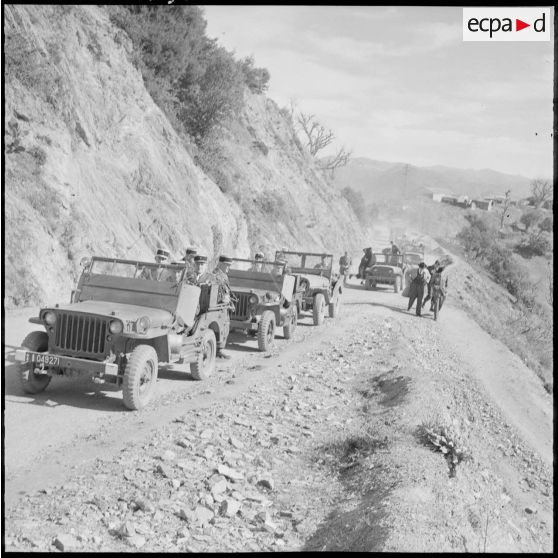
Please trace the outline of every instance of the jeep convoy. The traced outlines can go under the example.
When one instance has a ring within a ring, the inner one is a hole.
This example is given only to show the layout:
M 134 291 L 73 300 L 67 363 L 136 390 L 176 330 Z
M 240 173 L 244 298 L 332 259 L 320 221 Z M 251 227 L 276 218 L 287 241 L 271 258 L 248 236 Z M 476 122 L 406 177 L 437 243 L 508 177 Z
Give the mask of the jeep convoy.
M 30 321 L 44 328 L 28 334 L 15 354 L 23 392 L 36 395 L 46 389 L 53 376 L 92 375 L 95 381 L 112 383 L 122 388 L 124 405 L 131 410 L 143 409 L 152 399 L 160 365 L 177 364 L 186 366 L 194 379 L 203 380 L 213 375 L 218 348 L 225 344 L 230 330 L 240 331 L 257 338 L 259 351 L 268 351 L 273 345 L 277 329 L 282 327 L 284 339 L 291 339 L 302 313 L 311 312 L 314 325 L 322 325 L 327 313 L 331 319 L 338 315 L 343 289 L 343 277 L 333 272 L 333 254 L 293 251 L 276 251 L 275 261 L 233 258 L 228 274 L 231 301 L 220 298 L 220 281 L 197 284 L 188 279 L 186 263 L 158 263 L 95 256 L 82 262 L 83 270 L 69 303 L 43 307 Z M 421 262 L 425 254 L 410 252 L 398 255 L 383 253 L 375 255 L 376 262 L 365 270 L 365 289 L 375 288 L 379 284 L 393 285 L 396 293 L 402 289 L 407 270 Z

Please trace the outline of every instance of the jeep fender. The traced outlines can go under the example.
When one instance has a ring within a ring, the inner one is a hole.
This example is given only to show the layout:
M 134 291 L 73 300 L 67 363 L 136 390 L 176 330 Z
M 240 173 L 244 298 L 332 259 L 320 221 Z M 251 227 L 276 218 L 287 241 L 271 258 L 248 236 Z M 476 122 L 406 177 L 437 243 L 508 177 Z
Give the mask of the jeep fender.
M 153 347 L 156 351 L 159 362 L 169 362 L 171 353 L 171 349 L 169 341 L 169 336 L 165 334 L 160 336 L 145 339 L 135 338 L 127 338 L 125 346 L 125 351 L 127 355 L 131 354 L 134 348 L 139 345 L 148 345 Z

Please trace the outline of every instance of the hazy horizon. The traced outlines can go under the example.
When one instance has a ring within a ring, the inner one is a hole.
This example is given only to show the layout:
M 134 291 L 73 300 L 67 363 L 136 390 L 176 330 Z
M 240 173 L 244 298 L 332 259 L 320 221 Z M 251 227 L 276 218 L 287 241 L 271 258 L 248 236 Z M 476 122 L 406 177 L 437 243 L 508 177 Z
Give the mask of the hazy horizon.
M 552 136 L 553 118 L 553 42 L 462 42 L 462 7 L 310 6 L 213 6 L 204 6 L 209 34 L 239 57 L 253 55 L 257 66 L 266 67 L 271 75 L 268 95 L 281 106 L 287 106 L 292 98 L 305 113 L 313 113 L 321 123 L 334 131 L 338 140 L 333 147 L 347 146 L 355 156 L 385 161 L 400 161 L 418 166 L 441 166 L 477 170 L 488 169 L 532 178 L 553 176 Z

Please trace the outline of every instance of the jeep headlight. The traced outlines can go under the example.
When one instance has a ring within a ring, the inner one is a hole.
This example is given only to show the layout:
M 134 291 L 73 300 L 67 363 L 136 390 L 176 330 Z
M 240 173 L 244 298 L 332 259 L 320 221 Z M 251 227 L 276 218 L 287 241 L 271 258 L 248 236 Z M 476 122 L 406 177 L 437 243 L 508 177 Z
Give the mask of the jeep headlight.
M 111 320 L 109 324 L 109 331 L 113 334 L 118 334 L 122 333 L 123 329 L 123 325 L 121 321 L 117 320 Z
M 146 333 L 146 332 L 149 328 L 151 324 L 149 317 L 145 316 L 141 316 L 136 322 L 136 331 L 141 334 Z
M 254 304 L 258 303 L 258 296 L 254 294 L 251 294 L 248 299 L 248 301 L 250 305 L 254 305 Z
M 56 320 L 56 314 L 53 312 L 48 311 L 44 314 L 43 319 L 46 324 L 51 326 L 55 324 Z

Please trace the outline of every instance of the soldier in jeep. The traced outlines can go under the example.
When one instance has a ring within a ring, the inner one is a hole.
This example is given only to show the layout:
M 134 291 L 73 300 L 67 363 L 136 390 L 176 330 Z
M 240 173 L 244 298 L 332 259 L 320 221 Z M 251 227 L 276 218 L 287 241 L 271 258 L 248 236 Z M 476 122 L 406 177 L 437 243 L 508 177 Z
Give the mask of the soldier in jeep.
M 143 279 L 159 281 L 167 281 L 171 282 L 176 280 L 176 274 L 165 268 L 151 268 L 142 269 L 139 277 Z M 155 255 L 155 262 L 159 264 L 169 264 L 170 252 L 165 248 L 159 248 Z
M 252 266 L 250 270 L 250 271 L 259 272 L 263 272 L 263 268 L 264 254 L 259 251 L 255 253 L 254 258 L 255 262 Z
M 197 254 L 197 250 L 193 248 L 187 248 L 186 251 L 185 256 L 181 259 L 180 263 L 185 262 L 187 271 L 190 271 L 194 269 L 194 259 Z
M 193 259 L 193 269 L 189 270 L 186 275 L 186 278 L 191 284 L 198 285 L 202 283 L 208 283 L 210 278 L 208 273 L 206 272 L 207 256 L 201 255 L 196 255 Z

